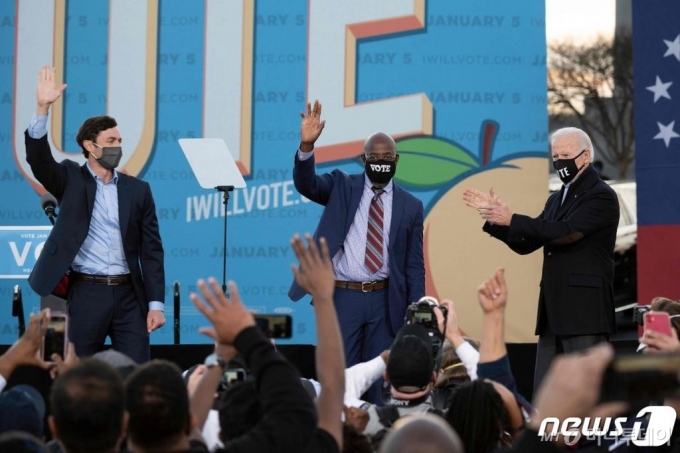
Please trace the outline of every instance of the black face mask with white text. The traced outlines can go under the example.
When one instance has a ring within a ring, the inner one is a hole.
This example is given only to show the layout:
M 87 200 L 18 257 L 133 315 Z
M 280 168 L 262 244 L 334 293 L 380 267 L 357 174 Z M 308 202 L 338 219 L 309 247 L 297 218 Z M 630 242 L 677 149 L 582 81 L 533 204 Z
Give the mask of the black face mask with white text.
M 370 181 L 377 184 L 387 184 L 393 177 L 396 172 L 396 161 L 380 160 L 374 161 L 365 161 L 365 171 Z
M 585 148 L 583 151 L 573 158 L 569 159 L 558 159 L 553 161 L 553 166 L 562 182 L 565 184 L 569 184 L 583 167 L 579 168 L 576 163 L 576 159 L 582 155 L 585 152 Z

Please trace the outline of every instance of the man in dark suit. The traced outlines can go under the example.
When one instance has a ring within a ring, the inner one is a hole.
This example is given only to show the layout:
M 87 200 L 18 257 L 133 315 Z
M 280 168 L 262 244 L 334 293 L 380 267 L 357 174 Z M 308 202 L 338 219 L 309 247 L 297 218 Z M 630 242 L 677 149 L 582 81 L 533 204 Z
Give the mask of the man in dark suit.
M 122 152 L 121 147 L 122 139 L 114 119 L 107 116 L 88 118 L 81 127 L 76 139 L 88 161 L 81 166 L 71 160 L 55 161 L 48 143 L 46 125 L 49 108 L 62 94 L 66 86 L 54 87 L 54 70 L 46 66 L 38 75 L 36 112 L 26 132 L 27 160 L 36 178 L 59 202 L 59 216 L 29 277 L 29 284 L 41 296 L 49 295 L 67 271 L 71 270 L 67 302 L 69 318 L 69 340 L 75 344 L 77 356 L 88 356 L 102 350 L 106 337 L 110 336 L 114 348 L 140 363 L 150 359 L 149 333 L 165 324 L 163 309 L 165 289 L 164 256 L 152 194 L 148 183 L 116 171 Z
M 420 299 L 425 293 L 423 246 L 423 203 L 391 181 L 399 159 L 394 140 L 386 134 L 376 133 L 366 140 L 362 157 L 366 172 L 349 175 L 338 170 L 318 176 L 315 171 L 313 147 L 325 124 L 321 119 L 321 104 L 316 100 L 313 107 L 308 103 L 306 112 L 302 114 L 301 143 L 295 157 L 294 178 L 295 185 L 300 194 L 325 207 L 314 237 L 325 237 L 333 260 L 336 283 L 334 298 L 343 337 L 347 366 L 372 359 L 391 346 L 395 335 L 403 325 L 407 305 Z M 305 291 L 294 281 L 288 295 L 296 302 L 305 295 Z
M 544 254 L 536 330 L 539 337 L 534 383 L 536 390 L 556 353 L 581 351 L 599 342 L 607 341 L 608 335 L 616 332 L 614 305 L 613 301 L 614 249 L 619 219 L 619 205 L 617 195 L 611 187 L 601 180 L 592 166 L 593 150 L 591 140 L 585 132 L 576 128 L 562 128 L 551 134 L 551 145 L 553 164 L 564 185 L 560 191 L 550 195 L 542 213 L 536 218 L 512 213 L 492 190 L 488 194 L 470 189 L 463 194 L 467 205 L 476 209 L 486 221 L 482 229 L 505 243 L 516 253 L 529 254 L 543 246 Z

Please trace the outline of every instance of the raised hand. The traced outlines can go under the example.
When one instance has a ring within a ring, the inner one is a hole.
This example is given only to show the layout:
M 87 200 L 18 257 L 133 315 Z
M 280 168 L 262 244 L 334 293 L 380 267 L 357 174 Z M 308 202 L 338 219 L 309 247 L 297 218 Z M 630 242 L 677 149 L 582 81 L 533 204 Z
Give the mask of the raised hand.
M 65 83 L 58 87 L 55 84 L 54 78 L 55 70 L 49 66 L 45 66 L 37 73 L 37 86 L 36 91 L 38 114 L 46 114 L 51 104 L 55 102 L 60 97 L 67 86 Z
M 662 333 L 650 330 L 645 330 L 644 334 L 640 341 L 648 346 L 644 349 L 644 353 L 649 354 L 674 352 L 676 353 L 680 351 L 680 342 L 676 330 L 671 327 L 671 337 Z
M 498 205 L 489 205 L 481 207 L 477 210 L 482 218 L 492 224 L 504 226 L 509 226 L 511 223 L 513 214 L 505 203 L 500 202 Z
M 190 295 L 191 300 L 201 313 L 206 316 L 213 326 L 212 328 L 201 328 L 199 331 L 222 344 L 233 345 L 236 337 L 245 329 L 256 324 L 251 312 L 246 309 L 240 298 L 236 284 L 232 281 L 228 284 L 231 295 L 231 301 L 225 296 L 219 284 L 214 278 L 209 278 L 209 287 L 204 280 L 198 280 L 198 287 L 204 300 L 194 293 Z
M 52 365 L 42 360 L 39 353 L 50 319 L 50 309 L 44 309 L 40 313 L 31 315 L 30 320 L 25 332 L 4 354 L 0 356 L 0 375 L 6 379 L 10 377 L 12 373 L 18 366 L 27 365 L 40 367 L 44 369 L 50 369 Z
M 446 325 L 444 325 L 445 320 L 442 311 L 437 307 L 434 311 L 438 324 L 439 330 L 444 333 L 445 338 L 451 342 L 457 348 L 464 340 L 460 332 L 458 323 L 457 314 L 454 309 L 454 303 L 450 300 L 442 300 L 439 305 L 441 307 L 446 307 L 448 311 L 446 321 Z
M 63 374 L 68 370 L 74 367 L 80 363 L 80 360 L 75 351 L 75 347 L 73 343 L 69 341 L 67 348 L 66 357 L 62 358 L 59 354 L 52 354 L 51 358 L 55 365 L 50 371 L 50 374 L 53 380 L 54 379 Z
M 486 315 L 498 311 L 503 310 L 507 302 L 507 287 L 504 275 L 504 269 L 502 267 L 496 271 L 494 275 L 489 278 L 478 287 L 477 291 L 479 304 Z
M 329 301 L 332 303 L 334 291 L 334 274 L 332 262 L 330 258 L 327 244 L 325 238 L 320 238 L 320 251 L 317 247 L 314 240 L 310 234 L 306 234 L 307 247 L 299 236 L 295 235 L 291 242 L 294 251 L 300 263 L 300 267 L 293 265 L 292 267 L 295 279 L 300 286 L 312 296 L 314 300 Z
M 311 103 L 307 103 L 307 107 L 306 112 L 301 112 L 300 114 L 302 119 L 301 126 L 301 146 L 308 149 L 300 149 L 303 151 L 311 151 L 315 142 L 320 135 L 325 125 L 326 120 L 320 121 L 322 107 L 321 103 L 316 99 L 312 108 Z

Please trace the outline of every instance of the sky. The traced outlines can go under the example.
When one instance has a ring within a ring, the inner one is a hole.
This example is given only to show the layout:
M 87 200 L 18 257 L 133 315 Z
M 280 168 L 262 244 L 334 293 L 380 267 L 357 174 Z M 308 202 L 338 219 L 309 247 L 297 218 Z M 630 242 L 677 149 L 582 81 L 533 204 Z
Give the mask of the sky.
M 608 37 L 613 37 L 615 22 L 615 15 L 616 0 L 546 0 L 546 32 L 548 45 L 555 40 L 559 41 L 569 39 L 577 43 L 591 40 L 600 35 Z

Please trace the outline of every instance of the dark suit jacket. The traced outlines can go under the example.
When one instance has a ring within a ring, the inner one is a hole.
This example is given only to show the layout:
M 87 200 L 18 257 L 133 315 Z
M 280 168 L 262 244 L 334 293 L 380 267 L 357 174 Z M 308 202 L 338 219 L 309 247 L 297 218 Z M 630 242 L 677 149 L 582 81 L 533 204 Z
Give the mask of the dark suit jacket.
M 29 284 L 41 296 L 49 295 L 70 266 L 88 234 L 96 193 L 96 182 L 85 165 L 80 166 L 69 159 L 58 163 L 53 158 L 46 135 L 39 139 L 32 139 L 26 131 L 25 138 L 27 160 L 35 177 L 59 202 L 59 216 L 29 277 Z M 145 314 L 148 310 L 148 301 L 164 301 L 165 289 L 164 256 L 152 194 L 148 183 L 118 172 L 119 221 L 125 256 L 129 268 L 136 294 Z
M 389 324 L 394 334 L 403 326 L 407 305 L 420 299 L 425 293 L 425 277 L 423 251 L 423 203 L 394 183 L 393 204 L 389 241 Z M 300 194 L 325 207 L 314 237 L 325 237 L 331 258 L 342 247 L 359 206 L 364 187 L 365 178 L 364 173 L 349 175 L 336 169 L 329 174 L 315 175 L 314 157 L 301 162 L 296 155 L 293 175 L 295 186 Z M 294 280 L 288 295 L 293 301 L 297 301 L 306 294 Z
M 550 196 L 542 213 L 536 218 L 514 214 L 509 227 L 485 224 L 483 230 L 507 244 L 512 250 L 520 254 L 528 254 L 543 246 L 544 254 L 536 333 L 541 336 L 548 322 L 553 332 L 558 335 L 587 335 L 615 333 L 616 329 L 613 299 L 614 249 L 619 218 L 619 207 L 618 198 L 614 190 L 601 180 L 593 168 L 589 165 L 581 175 L 570 187 L 564 204 L 560 207 L 564 188 Z

